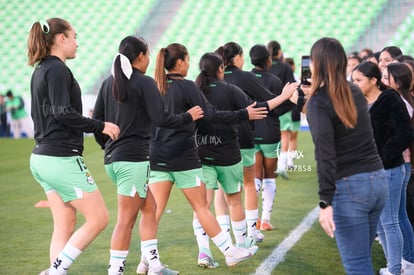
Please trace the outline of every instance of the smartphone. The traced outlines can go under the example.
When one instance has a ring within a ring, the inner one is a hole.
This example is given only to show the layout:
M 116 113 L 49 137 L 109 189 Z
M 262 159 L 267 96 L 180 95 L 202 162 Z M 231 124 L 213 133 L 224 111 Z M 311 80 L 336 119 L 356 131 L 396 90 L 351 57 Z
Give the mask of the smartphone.
M 301 61 L 301 84 L 306 85 L 310 85 L 311 74 L 310 65 L 310 56 L 302 56 Z

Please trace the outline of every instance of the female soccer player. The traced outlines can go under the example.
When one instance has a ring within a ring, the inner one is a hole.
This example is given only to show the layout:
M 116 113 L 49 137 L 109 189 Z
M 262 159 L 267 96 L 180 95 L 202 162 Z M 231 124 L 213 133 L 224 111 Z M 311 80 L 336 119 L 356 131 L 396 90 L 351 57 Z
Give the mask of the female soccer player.
M 231 224 L 237 245 L 243 245 L 243 241 L 242 235 L 246 230 L 245 214 L 242 204 L 242 199 L 240 190 L 243 180 L 243 169 L 241 158 L 240 147 L 238 141 L 238 124 L 230 125 L 226 125 L 214 123 L 207 123 L 201 120 L 197 124 L 197 134 L 196 139 L 208 190 L 217 189 L 218 181 L 224 193 L 230 210 Z M 248 106 L 252 101 L 241 89 L 234 85 L 223 81 L 224 77 L 224 64 L 221 56 L 215 53 L 205 53 L 199 61 L 200 73 L 196 80 L 197 85 L 212 105 L 213 105 L 219 110 L 237 110 Z M 204 237 L 203 231 L 196 218 L 194 229 L 198 243 L 201 256 L 208 259 L 209 252 L 208 241 L 208 237 Z M 265 102 L 269 109 L 273 109 L 289 98 L 296 88 L 293 85 L 284 90 L 282 95 Z M 202 258 L 199 255 L 199 265 Z M 216 214 L 219 209 L 215 206 Z M 255 232 L 257 237 L 260 232 Z
M 266 101 L 275 97 L 257 78 L 253 73 L 242 70 L 244 63 L 243 50 L 240 45 L 234 42 L 229 42 L 217 49 L 216 53 L 220 54 L 223 58 L 225 67 L 224 80 L 237 86 L 243 90 L 252 100 L 259 101 Z M 242 122 L 240 127 L 239 138 L 244 170 L 244 181 L 245 199 L 246 217 L 248 230 L 255 228 L 258 221 L 258 200 L 256 192 L 254 164 L 255 162 L 255 151 L 253 129 L 253 123 L 246 122 Z M 266 188 L 270 193 L 274 193 L 276 189 L 276 180 L 266 182 Z M 261 224 L 260 230 L 272 230 L 272 226 L 269 221 Z M 269 218 L 273 207 L 268 207 Z M 276 109 L 271 112 L 277 115 Z
M 140 229 L 142 255 L 149 266 L 149 270 L 137 270 L 141 273 L 146 271 L 150 274 L 179 274 L 162 265 L 159 258 L 156 238 L 157 226 L 155 219 L 156 207 L 154 199 L 147 185 L 149 173 L 149 148 L 151 123 L 165 127 L 178 128 L 202 117 L 202 110 L 198 105 L 184 113 L 175 115 L 168 113 L 164 110 L 164 105 L 154 80 L 145 75 L 149 62 L 149 50 L 146 41 L 141 38 L 128 36 L 120 42 L 119 51 L 114 60 L 112 75 L 105 80 L 98 95 L 94 110 L 94 118 L 112 121 L 120 125 L 121 131 L 118 141 L 106 140 L 98 137 L 97 140 L 105 150 L 105 169 L 108 175 L 117 185 L 118 201 L 118 218 L 112 235 L 108 275 L 122 275 L 125 265 L 131 239 L 133 226 L 141 209 Z
M 278 153 L 280 153 L 280 144 L 281 136 L 279 118 L 283 113 L 290 111 L 293 105 L 291 102 L 287 101 L 282 105 L 277 107 L 277 115 L 273 111 L 267 118 L 255 122 L 254 134 L 255 152 L 255 176 L 256 190 L 259 197 L 260 192 L 262 196 L 262 205 L 261 226 L 263 230 L 267 230 L 270 223 L 271 215 L 273 204 L 276 194 L 276 173 L 278 157 Z M 276 96 L 281 93 L 283 86 L 282 81 L 276 76 L 268 71 L 272 62 L 270 54 L 265 45 L 255 45 L 250 49 L 249 53 L 252 64 L 255 66 L 252 71 L 263 85 Z
M 65 60 L 75 58 L 77 49 L 76 32 L 69 22 L 59 18 L 52 18 L 36 22 L 32 25 L 28 40 L 28 64 L 35 67 L 31 80 L 32 116 L 34 124 L 36 145 L 32 152 L 30 159 L 30 167 L 33 175 L 45 191 L 52 214 L 54 225 L 52 238 L 50 246 L 50 268 L 40 274 L 67 274 L 67 270 L 79 255 L 98 235 L 108 225 L 108 212 L 103 199 L 82 157 L 83 147 L 83 132 L 103 133 L 113 140 L 117 139 L 119 135 L 119 127 L 113 123 L 92 119 L 82 116 L 81 90 L 71 71 L 65 64 Z M 75 231 L 77 211 L 85 217 L 85 223 Z
M 195 123 L 179 129 L 169 129 L 162 127 L 156 127 L 153 140 L 150 147 L 150 164 L 151 168 L 150 189 L 155 198 L 157 206 L 157 221 L 159 221 L 164 210 L 174 183 L 181 189 L 195 212 L 202 227 L 224 255 L 228 266 L 232 266 L 253 256 L 257 250 L 257 246 L 246 248 L 235 247 L 229 237 L 221 229 L 214 216 L 209 209 L 206 198 L 206 188 L 204 181 L 203 172 L 194 137 L 195 133 Z M 204 116 L 206 120 L 227 123 L 234 123 L 251 118 L 263 118 L 267 111 L 260 108 L 254 109 L 252 104 L 249 108 L 233 112 L 217 112 L 208 102 L 199 90 L 195 83 L 184 78 L 187 74 L 189 67 L 189 55 L 186 48 L 180 44 L 174 43 L 160 50 L 157 56 L 157 62 L 155 70 L 155 79 L 166 104 L 167 110 L 173 113 L 178 113 L 198 104 L 204 111 Z

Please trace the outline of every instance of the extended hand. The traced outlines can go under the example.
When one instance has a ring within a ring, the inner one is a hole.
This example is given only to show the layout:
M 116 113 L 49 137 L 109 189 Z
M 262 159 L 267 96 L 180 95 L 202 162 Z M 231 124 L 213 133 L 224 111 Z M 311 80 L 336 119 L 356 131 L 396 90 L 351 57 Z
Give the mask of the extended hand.
M 103 133 L 107 135 L 113 140 L 119 139 L 118 138 L 120 133 L 120 129 L 119 129 L 118 125 L 114 124 L 110 122 L 104 122 L 105 124 L 105 126 L 102 132 Z
M 256 102 L 255 102 L 250 105 L 246 107 L 246 109 L 248 112 L 249 116 L 249 120 L 255 120 L 262 119 L 266 117 L 268 112 L 266 107 L 259 107 L 255 108 L 254 106 L 256 106 Z
M 195 106 L 191 108 L 187 111 L 192 117 L 193 121 L 195 121 L 204 117 L 204 113 L 201 107 L 197 105 L 198 106 Z
M 334 237 L 334 232 L 336 229 L 336 227 L 333 218 L 333 207 L 331 206 L 329 206 L 324 209 L 320 209 L 319 218 L 319 222 L 321 226 L 328 236 L 332 238 Z

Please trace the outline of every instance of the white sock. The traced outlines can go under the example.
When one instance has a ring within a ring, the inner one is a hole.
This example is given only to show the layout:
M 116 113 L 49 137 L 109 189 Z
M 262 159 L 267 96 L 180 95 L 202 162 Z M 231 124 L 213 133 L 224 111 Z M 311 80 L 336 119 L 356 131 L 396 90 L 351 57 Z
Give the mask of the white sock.
M 246 214 L 247 231 L 247 235 L 249 236 L 253 236 L 253 234 L 257 231 L 256 226 L 256 225 L 258 218 L 258 209 L 252 210 L 247 210 L 247 209 L 245 210 Z
M 66 275 L 68 270 L 71 265 L 75 260 L 81 253 L 82 251 L 69 243 L 68 242 L 52 264 L 50 269 L 49 274 L 54 275 Z
M 220 233 L 210 239 L 214 242 L 214 243 L 225 256 L 229 256 L 234 255 L 235 251 L 235 248 L 231 240 L 228 236 L 229 234 L 228 235 L 225 231 L 221 231 Z
M 262 221 L 265 220 L 270 221 L 270 218 L 272 211 L 274 200 L 276 193 L 276 180 L 273 178 L 267 178 L 263 179 L 262 206 Z
M 157 245 L 158 242 L 156 238 L 151 240 L 141 241 L 141 250 L 149 264 L 150 268 L 156 272 L 160 271 L 162 269 L 162 265 L 159 257 Z
M 209 242 L 209 237 L 201 225 L 198 219 L 194 219 L 193 222 L 193 228 L 197 243 L 199 248 L 199 252 L 201 252 L 201 250 L 206 250 L 210 251 Z
M 128 254 L 128 250 L 123 251 L 121 250 L 112 250 L 111 248 L 110 253 L 110 258 L 108 271 L 108 275 L 116 275 L 123 274 L 125 267 L 126 259 Z
M 246 219 L 239 221 L 231 221 L 233 232 L 235 239 L 237 245 L 243 245 L 245 244 L 246 236 Z
M 216 219 L 218 222 L 222 230 L 223 231 L 227 234 L 229 239 L 232 240 L 230 232 L 230 216 L 228 215 L 220 215 L 222 216 L 217 216 Z
M 261 190 L 262 184 L 262 180 L 260 178 L 256 178 L 254 179 L 256 190 L 256 191 L 258 194 Z
M 297 158 L 297 150 L 292 150 L 294 151 L 288 151 L 288 152 L 287 154 L 289 159 L 293 160 Z
M 278 158 L 277 165 L 277 171 L 286 171 L 287 169 L 287 152 L 281 152 Z

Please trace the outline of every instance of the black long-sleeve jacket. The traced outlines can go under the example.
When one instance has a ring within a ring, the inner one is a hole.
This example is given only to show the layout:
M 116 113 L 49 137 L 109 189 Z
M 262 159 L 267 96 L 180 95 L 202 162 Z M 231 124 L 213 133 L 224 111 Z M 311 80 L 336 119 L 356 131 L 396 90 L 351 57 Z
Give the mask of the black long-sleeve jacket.
M 374 136 L 378 151 L 385 169 L 389 169 L 400 165 L 404 163 L 402 152 L 407 148 L 408 148 L 413 139 L 413 131 L 410 118 L 404 103 L 396 91 L 389 89 L 381 92 L 381 93 L 369 110 L 371 119 L 372 127 L 374 132 Z
M 307 116 L 313 141 L 315 145 L 315 156 L 317 164 L 317 170 L 319 185 L 319 196 L 321 200 L 332 201 L 336 187 L 336 180 L 344 177 L 360 173 L 375 171 L 384 167 L 379 156 L 375 142 L 366 100 L 360 89 L 356 85 L 349 83 L 356 107 L 357 113 L 357 125 L 353 128 L 349 129 L 341 122 L 334 109 L 329 95 L 324 86 L 318 89 L 312 97 L 308 100 L 307 107 Z
M 67 156 L 82 155 L 83 149 L 83 133 L 102 132 L 104 128 L 104 122 L 98 120 L 87 118 L 82 115 L 82 110 L 81 91 L 79 85 L 68 67 L 57 56 L 47 56 L 36 66 L 31 79 L 31 114 L 34 124 L 34 136 L 36 143 L 33 153 L 38 154 L 54 156 Z
M 269 115 L 269 116 L 262 120 L 255 121 L 254 134 L 254 142 L 257 144 L 273 144 L 279 142 L 281 138 L 280 135 L 280 127 L 279 116 L 291 110 L 293 104 L 288 100 L 277 107 Z M 252 72 L 275 97 L 281 94 L 283 88 L 283 84 L 281 80 L 276 76 L 268 71 L 253 69 Z
M 227 66 L 225 70 L 224 80 L 239 87 L 241 89 L 254 101 L 261 102 L 269 100 L 276 96 L 266 88 L 258 79 L 252 72 L 243 71 L 238 68 L 234 66 Z M 245 121 L 247 122 L 242 122 L 240 126 L 239 137 L 240 148 L 245 149 L 254 148 L 254 134 L 253 136 L 254 122 L 252 121 Z M 277 115 L 277 108 L 275 108 L 267 115 Z
M 221 166 L 226 166 L 235 164 L 241 161 L 241 157 L 240 148 L 238 140 L 238 134 L 239 124 L 225 125 L 227 124 L 212 123 L 205 120 L 197 121 L 196 140 L 196 144 L 198 147 L 199 154 L 202 164 Z M 223 81 L 216 81 L 209 84 L 206 93 L 204 94 L 211 104 L 214 105 L 217 110 L 238 110 L 246 107 L 253 102 L 241 89 L 234 85 Z
M 154 136 L 150 148 L 150 158 L 151 170 L 166 171 L 181 171 L 193 169 L 202 167 L 196 144 L 195 131 L 196 123 L 191 123 L 179 129 L 169 129 L 162 127 L 155 127 L 154 132 Z M 203 109 L 204 113 L 204 119 L 211 122 L 227 124 L 236 124 L 244 120 L 248 120 L 248 113 L 246 109 L 235 111 L 217 111 L 208 101 L 193 81 L 187 80 L 178 75 L 167 75 L 168 81 L 168 89 L 164 99 L 167 111 L 176 114 L 197 105 Z
M 166 111 L 164 104 L 155 82 L 152 78 L 143 74 L 135 68 L 128 83 L 128 96 L 127 100 L 120 103 L 116 101 L 112 94 L 112 89 L 113 77 L 111 76 L 104 81 L 101 87 L 95 104 L 93 117 L 97 119 L 112 122 L 119 125 L 121 131 L 118 139 L 113 141 L 96 134 L 95 138 L 100 145 L 105 149 L 105 165 L 117 161 L 145 161 L 149 159 L 149 149 L 152 123 L 159 126 L 171 128 L 180 128 L 191 123 L 192 119 L 191 115 L 185 110 L 178 114 L 171 114 Z

